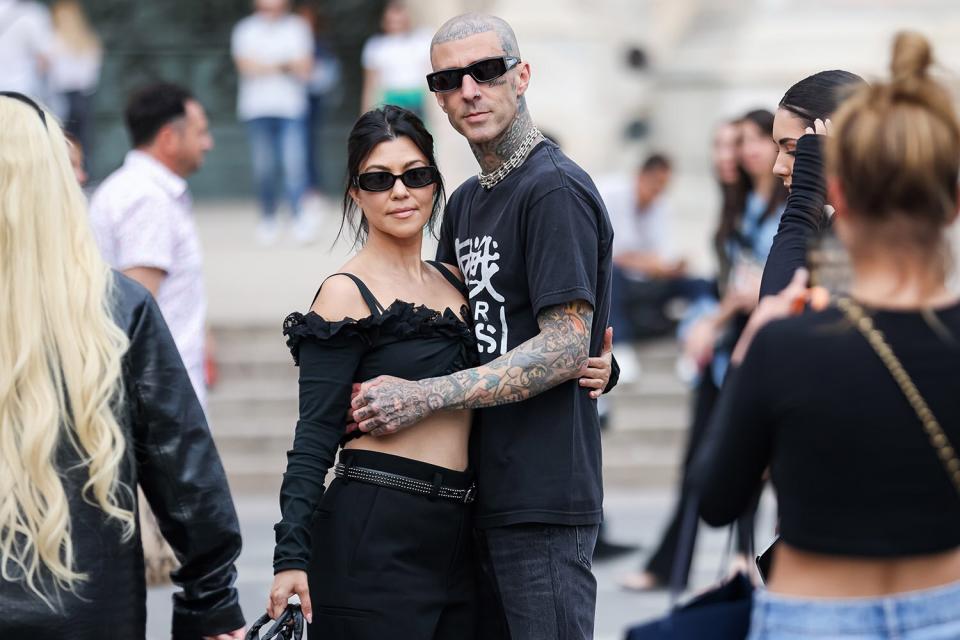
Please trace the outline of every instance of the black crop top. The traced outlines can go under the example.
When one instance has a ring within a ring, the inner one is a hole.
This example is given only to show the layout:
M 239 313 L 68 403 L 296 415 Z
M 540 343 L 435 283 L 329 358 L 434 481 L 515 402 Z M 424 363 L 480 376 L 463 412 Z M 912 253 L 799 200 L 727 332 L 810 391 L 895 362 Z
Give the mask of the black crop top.
M 371 312 L 366 318 L 328 322 L 314 312 L 290 314 L 284 322 L 283 331 L 295 362 L 299 367 L 299 418 L 280 493 L 281 520 L 275 527 L 276 539 L 274 572 L 290 569 L 306 570 L 310 547 L 309 521 L 324 492 L 323 480 L 334 461 L 338 446 L 363 432 L 344 433 L 353 382 L 387 375 L 414 380 L 446 375 L 476 365 L 477 350 L 472 330 L 465 320 L 466 306 L 461 307 L 459 315 L 448 308 L 443 313 L 397 299 L 385 309 L 358 277 L 344 273 L 354 281 Z M 429 262 L 454 286 L 466 297 L 466 287 L 439 262 Z
M 883 363 L 856 328 L 852 327 L 839 310 L 832 308 L 771 323 L 758 332 L 742 365 L 729 374 L 691 476 L 701 491 L 701 515 L 711 525 L 729 524 L 743 512 L 761 484 L 764 471 L 769 465 L 778 500 L 782 539 L 798 549 L 825 554 L 870 557 L 897 557 L 942 552 L 960 546 L 960 498 L 917 416 Z M 925 317 L 919 312 L 875 310 L 871 315 L 929 405 L 954 447 L 960 451 L 960 303 Z

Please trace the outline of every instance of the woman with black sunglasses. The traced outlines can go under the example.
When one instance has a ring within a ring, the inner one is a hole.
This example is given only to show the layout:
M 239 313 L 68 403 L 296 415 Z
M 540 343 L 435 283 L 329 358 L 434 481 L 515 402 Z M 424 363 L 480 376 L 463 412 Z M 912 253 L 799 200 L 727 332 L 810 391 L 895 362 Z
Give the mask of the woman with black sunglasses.
M 300 416 L 281 491 L 282 521 L 276 526 L 275 577 L 267 608 L 272 618 L 278 617 L 294 592 L 299 596 L 313 633 L 322 638 L 472 638 L 475 625 L 471 506 L 475 489 L 467 458 L 471 416 L 469 411 L 436 412 L 411 429 L 383 438 L 368 438 L 352 424 L 344 428 L 354 382 L 389 375 L 415 380 L 444 375 L 473 366 L 477 349 L 465 309 L 467 292 L 456 267 L 420 259 L 425 227 L 431 229 L 444 204 L 443 182 L 435 162 L 432 137 L 412 112 L 390 105 L 362 115 L 348 139 L 348 180 L 343 203 L 343 223 L 353 226 L 359 251 L 336 273 L 323 282 L 308 314 L 292 313 L 283 324 L 287 342 L 300 369 Z M 334 462 L 338 447 L 342 447 L 332 484 L 324 491 L 324 477 Z M 604 367 L 598 358 L 590 366 Z

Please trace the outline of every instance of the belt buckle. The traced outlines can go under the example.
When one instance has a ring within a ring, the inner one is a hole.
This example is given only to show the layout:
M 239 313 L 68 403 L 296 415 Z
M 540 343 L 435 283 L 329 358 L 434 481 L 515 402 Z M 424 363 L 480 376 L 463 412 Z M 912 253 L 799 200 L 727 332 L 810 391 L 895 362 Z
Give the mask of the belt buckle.
M 463 499 L 463 504 L 468 504 L 474 500 L 476 492 L 476 485 L 472 484 L 465 492 Z

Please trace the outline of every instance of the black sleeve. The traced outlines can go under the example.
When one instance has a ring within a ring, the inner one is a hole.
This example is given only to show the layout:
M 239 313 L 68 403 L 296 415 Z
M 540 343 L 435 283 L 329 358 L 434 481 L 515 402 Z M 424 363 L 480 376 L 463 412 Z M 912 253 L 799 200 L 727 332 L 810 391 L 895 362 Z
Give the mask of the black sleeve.
M 173 596 L 172 638 L 191 639 L 233 631 L 245 625 L 234 584 L 236 576 L 235 562 L 241 551 L 241 535 L 227 480 L 204 415 L 171 335 L 153 298 L 144 292 L 145 297 L 131 331 L 127 362 L 133 411 L 138 482 L 156 516 L 160 529 L 182 565 L 170 576 L 182 590 Z
M 354 374 L 365 349 L 364 343 L 358 335 L 341 334 L 322 338 L 300 337 L 288 341 L 299 364 L 299 419 L 296 426 L 293 447 L 287 454 L 288 460 L 280 492 L 281 521 L 275 525 L 274 572 L 292 569 L 306 570 L 310 551 L 310 520 L 323 494 L 325 476 L 334 462 L 340 439 L 344 434 Z
M 822 148 L 823 136 L 808 134 L 801 137 L 797 143 L 791 189 L 762 277 L 760 297 L 777 294 L 789 284 L 797 269 L 807 266 L 808 249 L 811 240 L 819 233 L 826 223 L 824 209 L 826 202 L 826 189 Z
M 765 370 L 765 357 L 768 334 L 762 329 L 757 335 L 742 365 L 729 370 L 703 442 L 692 466 L 690 481 L 694 487 L 694 493 L 700 496 L 700 515 L 711 526 L 721 526 L 731 523 L 743 514 L 753 501 L 762 482 L 763 473 L 770 463 L 773 440 L 773 427 L 767 404 L 769 397 L 764 383 L 770 372 Z
M 617 385 L 619 381 L 620 371 L 620 367 L 618 362 L 613 354 L 611 354 L 611 374 L 607 384 L 602 393 L 606 394 L 612 391 Z
M 599 258 L 599 242 L 598 213 L 570 188 L 560 187 L 548 193 L 527 210 L 525 245 L 526 275 L 534 314 L 538 315 L 545 308 L 582 299 L 595 307 Z
M 455 208 L 454 199 L 453 195 L 448 202 L 443 215 L 435 261 L 459 266 L 455 244 L 455 227 L 453 206 Z

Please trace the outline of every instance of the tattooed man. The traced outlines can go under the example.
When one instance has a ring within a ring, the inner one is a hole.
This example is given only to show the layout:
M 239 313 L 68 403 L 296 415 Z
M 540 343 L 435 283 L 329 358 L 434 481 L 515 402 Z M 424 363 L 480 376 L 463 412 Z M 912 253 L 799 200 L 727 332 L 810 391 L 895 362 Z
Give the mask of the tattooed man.
M 407 427 L 440 410 L 476 408 L 471 455 L 480 486 L 476 519 L 485 574 L 491 577 L 491 595 L 502 607 L 505 630 L 513 640 L 592 637 L 596 594 L 591 559 L 601 517 L 602 493 L 600 433 L 595 399 L 576 382 L 591 354 L 599 354 L 609 311 L 612 227 L 592 179 L 535 128 L 524 97 L 531 79 L 531 65 L 522 59 L 514 32 L 501 18 L 467 13 L 447 21 L 434 36 L 431 46 L 432 73 L 426 79 L 452 126 L 466 138 L 480 166 L 480 174 L 466 181 L 448 200 L 437 259 L 459 265 L 469 289 L 470 305 L 482 366 L 441 377 L 413 382 L 384 377 L 365 383 L 353 403 L 354 416 L 363 431 L 383 436 Z

